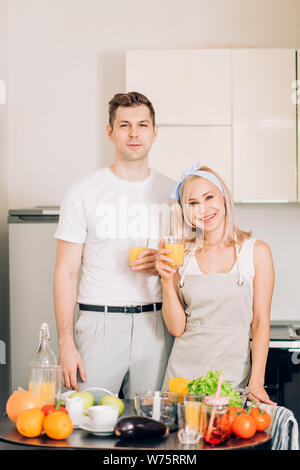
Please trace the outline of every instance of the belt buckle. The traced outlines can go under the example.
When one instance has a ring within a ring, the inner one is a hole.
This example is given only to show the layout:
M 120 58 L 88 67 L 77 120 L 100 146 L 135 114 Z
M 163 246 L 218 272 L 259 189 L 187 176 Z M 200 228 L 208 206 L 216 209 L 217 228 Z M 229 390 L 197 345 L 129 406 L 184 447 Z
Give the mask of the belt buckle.
M 129 313 L 132 314 L 137 313 L 141 313 L 142 311 L 142 307 L 140 306 L 125 306 L 124 308 L 124 312 L 125 314 Z M 132 309 L 136 309 L 137 310 L 136 312 L 132 311 Z

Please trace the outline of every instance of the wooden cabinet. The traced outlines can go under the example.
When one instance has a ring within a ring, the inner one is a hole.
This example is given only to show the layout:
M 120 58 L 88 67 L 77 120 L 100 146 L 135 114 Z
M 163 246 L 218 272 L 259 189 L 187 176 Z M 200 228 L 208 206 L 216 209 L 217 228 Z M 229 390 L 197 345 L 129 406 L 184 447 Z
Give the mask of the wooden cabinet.
M 231 78 L 230 61 L 231 50 L 226 49 L 212 49 L 178 50 L 128 51 L 126 55 L 126 91 L 138 91 L 145 94 L 153 104 L 156 111 L 157 123 L 171 125 L 226 125 L 231 124 L 231 107 L 230 82 Z
M 297 201 L 296 184 L 296 107 L 292 100 L 292 83 L 295 79 L 295 51 L 283 49 L 244 49 L 232 51 L 233 134 L 233 192 L 235 202 L 293 202 Z

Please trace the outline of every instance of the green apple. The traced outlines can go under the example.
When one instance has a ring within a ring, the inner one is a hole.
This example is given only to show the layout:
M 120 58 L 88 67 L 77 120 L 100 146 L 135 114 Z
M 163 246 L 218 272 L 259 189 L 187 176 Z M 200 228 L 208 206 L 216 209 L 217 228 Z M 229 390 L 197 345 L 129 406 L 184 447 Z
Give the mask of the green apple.
M 101 405 L 108 406 L 115 406 L 119 408 L 119 417 L 123 414 L 125 407 L 125 406 L 122 400 L 119 398 L 115 396 L 111 395 L 104 395 L 100 400 L 98 404 Z
M 94 395 L 90 392 L 86 391 L 87 392 L 81 391 L 83 392 L 75 392 L 70 395 L 69 398 L 79 397 L 83 399 L 83 409 L 85 410 L 94 405 L 95 401 Z

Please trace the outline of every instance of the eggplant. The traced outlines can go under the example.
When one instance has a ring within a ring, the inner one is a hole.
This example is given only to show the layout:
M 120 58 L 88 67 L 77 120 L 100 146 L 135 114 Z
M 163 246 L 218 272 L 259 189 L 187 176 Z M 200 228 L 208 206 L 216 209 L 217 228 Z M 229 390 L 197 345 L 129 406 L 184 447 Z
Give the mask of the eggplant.
M 169 428 L 165 424 L 150 418 L 145 417 L 141 416 L 128 416 L 120 419 L 116 424 L 114 430 L 115 435 L 122 439 L 131 439 L 153 437 L 166 437 L 169 433 Z

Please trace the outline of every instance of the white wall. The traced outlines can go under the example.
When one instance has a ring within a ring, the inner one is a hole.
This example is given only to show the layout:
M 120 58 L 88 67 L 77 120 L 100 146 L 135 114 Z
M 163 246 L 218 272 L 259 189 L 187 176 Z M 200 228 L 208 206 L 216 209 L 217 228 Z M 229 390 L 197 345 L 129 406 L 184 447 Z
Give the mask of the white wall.
M 140 1 L 134 0 L 109 2 L 100 0 L 8 0 L 8 46 L 6 50 L 9 59 L 8 78 L 8 109 L 9 117 L 7 133 L 9 145 L 3 161 L 8 164 L 8 177 L 7 192 L 4 184 L 1 190 L 3 195 L 2 214 L 6 211 L 6 196 L 9 208 L 46 204 L 58 204 L 66 188 L 79 176 L 111 162 L 113 158 L 113 149 L 106 139 L 107 103 L 116 92 L 125 90 L 125 50 L 130 49 L 233 47 L 273 47 L 300 48 L 300 2 L 296 0 L 165 0 Z M 300 285 L 297 269 L 300 260 L 299 223 L 299 206 L 267 206 L 251 210 L 247 207 L 238 207 L 238 215 L 263 239 L 267 237 L 274 252 L 276 265 L 282 282 L 292 278 L 294 293 Z M 274 315 L 300 317 L 299 303 L 290 303 L 287 295 L 286 304 L 281 300 Z M 283 242 L 289 249 L 289 257 L 284 256 L 282 234 L 277 228 L 288 213 L 289 239 Z M 0 6 L 7 2 L 1 0 Z
M 8 232 L 7 221 L 8 199 L 8 171 L 7 167 L 8 159 L 8 133 L 7 122 L 8 112 L 6 105 L 0 103 L 0 341 L 5 341 L 5 364 L 0 364 L 0 418 L 4 412 L 5 400 L 8 393 L 8 385 L 9 375 L 8 364 L 9 360 L 7 356 L 9 349 L 8 339 L 9 337 L 9 311 L 8 288 Z M 7 54 L 8 50 L 7 39 L 7 10 L 8 0 L 0 0 L 0 80 L 7 81 L 8 75 L 8 69 Z

